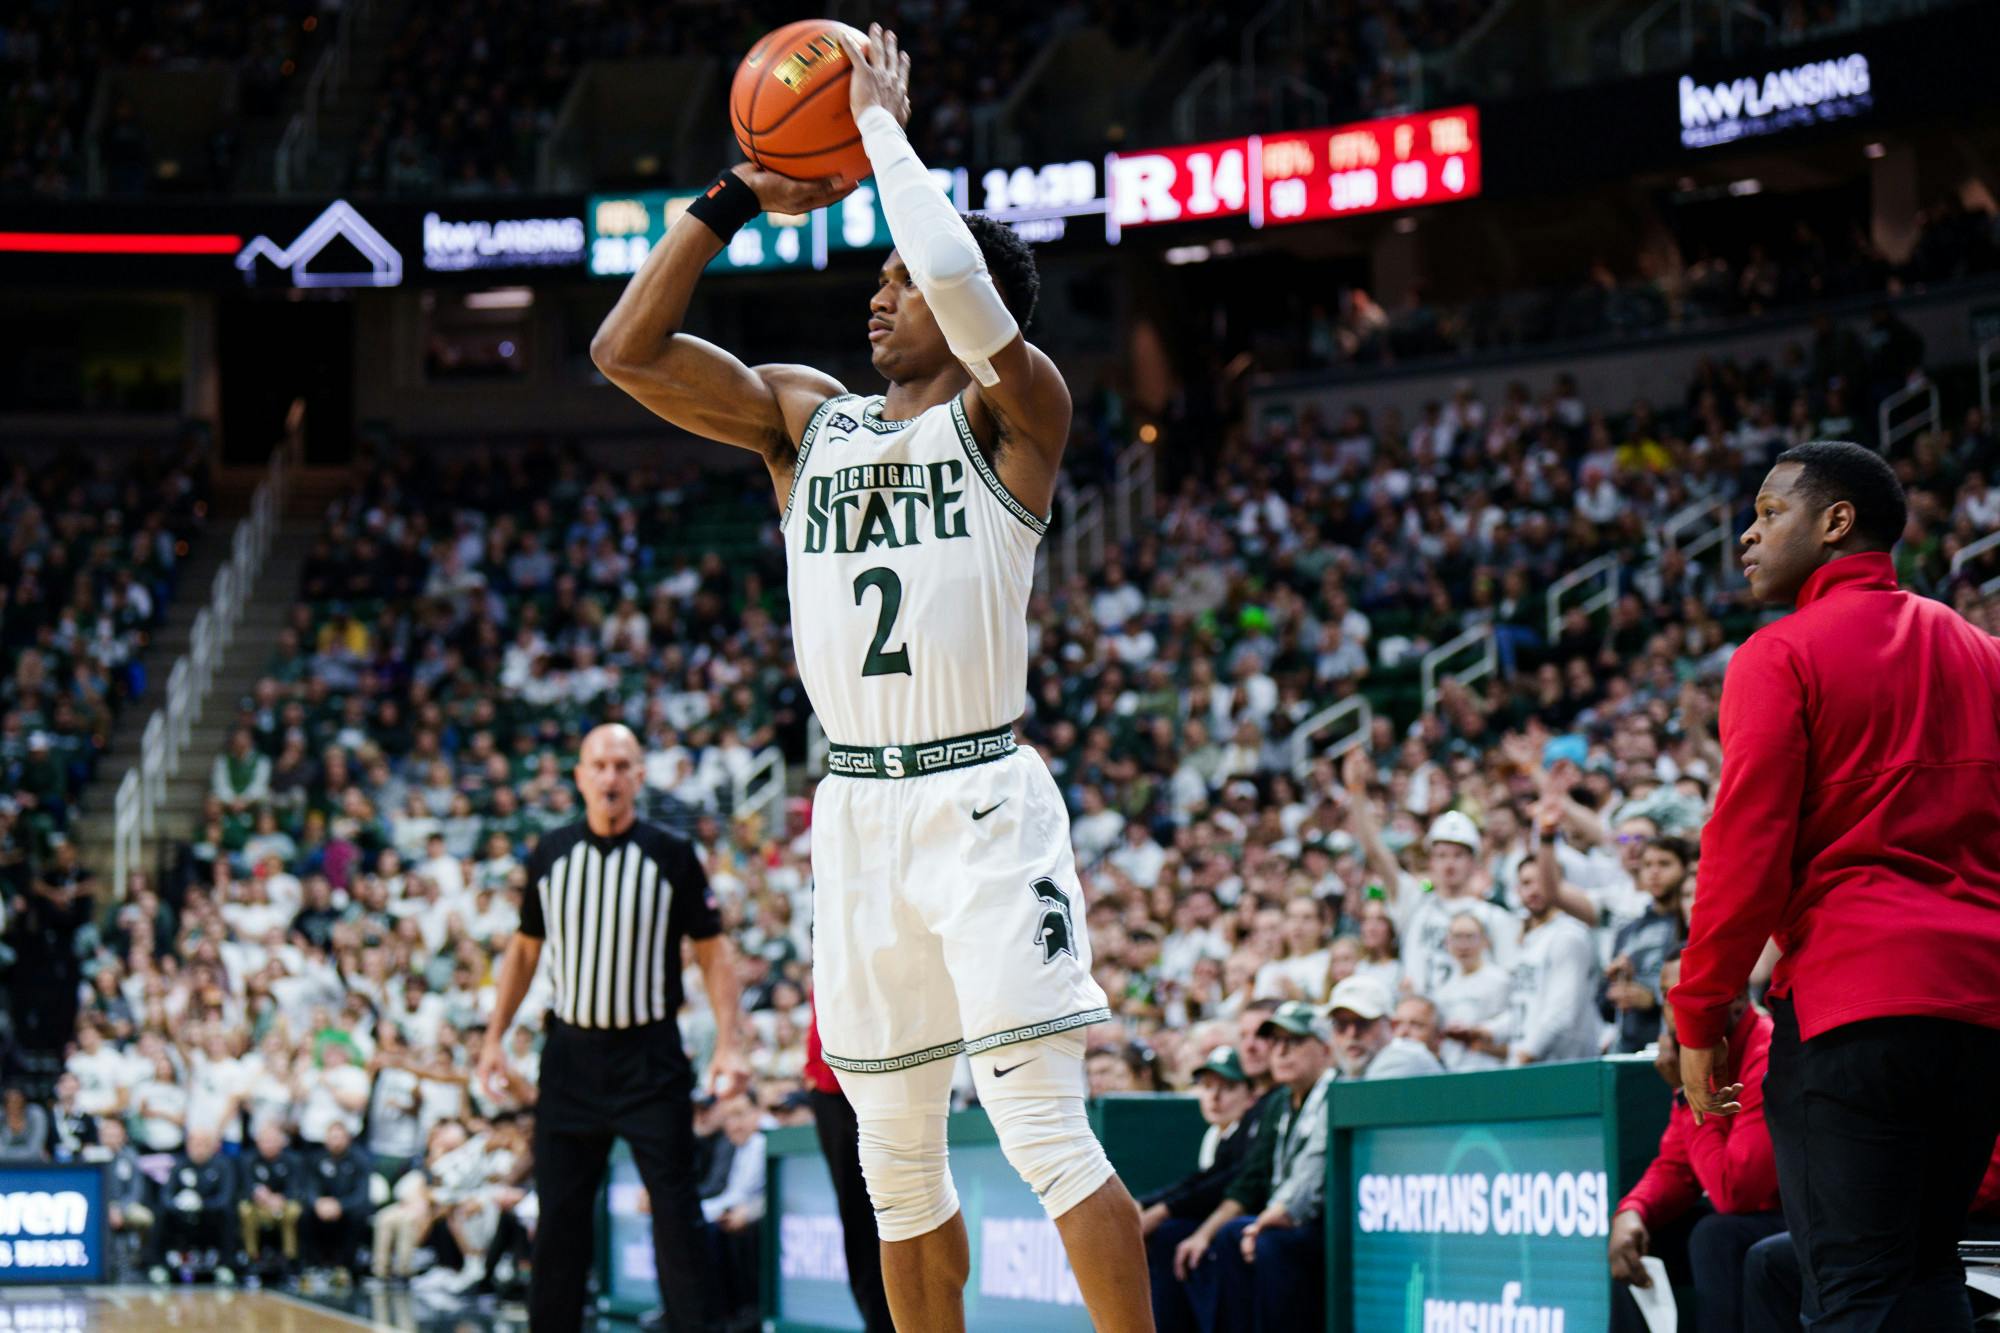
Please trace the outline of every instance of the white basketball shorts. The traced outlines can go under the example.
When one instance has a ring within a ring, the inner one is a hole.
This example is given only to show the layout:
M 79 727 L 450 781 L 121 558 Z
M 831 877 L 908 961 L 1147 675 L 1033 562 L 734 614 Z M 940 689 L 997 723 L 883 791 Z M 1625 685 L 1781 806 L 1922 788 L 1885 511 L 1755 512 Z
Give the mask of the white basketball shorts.
M 814 984 L 816 1010 L 826 1061 L 842 1075 L 888 1073 L 1081 1028 L 1110 1019 L 1107 997 L 1092 976 L 1085 912 L 1063 799 L 1039 753 L 1024 748 L 973 766 L 899 779 L 830 776 L 817 789 L 812 827 Z

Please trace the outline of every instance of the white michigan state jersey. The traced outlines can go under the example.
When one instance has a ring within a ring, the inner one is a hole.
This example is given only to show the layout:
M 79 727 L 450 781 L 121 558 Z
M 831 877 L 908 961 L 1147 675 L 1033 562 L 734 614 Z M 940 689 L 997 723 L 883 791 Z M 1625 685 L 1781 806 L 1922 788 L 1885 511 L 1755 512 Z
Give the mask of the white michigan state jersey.
M 842 395 L 820 405 L 804 430 L 783 520 L 794 645 L 803 684 L 830 740 L 850 746 L 887 746 L 947 739 L 1009 726 L 1026 707 L 1027 614 L 1036 548 L 1046 525 L 1010 495 L 979 450 L 958 397 L 908 420 L 882 420 L 883 396 Z

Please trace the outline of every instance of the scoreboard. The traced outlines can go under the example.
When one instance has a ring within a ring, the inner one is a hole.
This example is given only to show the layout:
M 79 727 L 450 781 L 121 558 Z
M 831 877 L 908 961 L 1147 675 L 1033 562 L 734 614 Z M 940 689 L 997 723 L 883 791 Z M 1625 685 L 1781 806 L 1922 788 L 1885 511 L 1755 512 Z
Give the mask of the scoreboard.
M 963 168 L 932 168 L 931 176 L 961 212 L 976 211 L 1010 224 L 1034 242 L 1065 236 L 1067 220 L 1102 217 L 1106 241 L 1117 244 L 1124 229 L 1184 221 L 1243 218 L 1253 227 L 1303 223 L 1476 197 L 1482 184 L 1478 109 L 1465 106 L 1343 125 L 1109 154 L 1102 158 L 984 169 L 975 179 Z M 871 178 L 834 206 L 803 215 L 762 214 L 741 229 L 709 267 L 732 272 L 823 268 L 834 251 L 885 250 L 893 243 Z M 596 277 L 629 277 L 697 195 L 693 189 L 591 196 L 587 202 L 588 271 Z
M 1190 220 L 1245 216 L 1253 226 L 1306 222 L 1475 197 L 1480 191 L 1480 158 L 1477 108 L 1467 106 L 1332 127 L 1275 133 L 1112 155 L 1106 160 L 1109 191 L 1108 233 L 1113 241 L 1124 228 Z
M 825 268 L 828 253 L 847 250 L 886 250 L 892 245 L 885 217 L 871 177 L 837 204 L 802 215 L 760 214 L 742 228 L 709 266 L 712 271 L 735 272 Z M 598 277 L 624 277 L 636 272 L 653 246 L 658 243 L 700 192 L 692 190 L 654 190 L 588 197 L 586 211 L 588 273 Z M 966 172 L 961 169 L 932 169 L 933 180 L 963 208 L 966 191 Z

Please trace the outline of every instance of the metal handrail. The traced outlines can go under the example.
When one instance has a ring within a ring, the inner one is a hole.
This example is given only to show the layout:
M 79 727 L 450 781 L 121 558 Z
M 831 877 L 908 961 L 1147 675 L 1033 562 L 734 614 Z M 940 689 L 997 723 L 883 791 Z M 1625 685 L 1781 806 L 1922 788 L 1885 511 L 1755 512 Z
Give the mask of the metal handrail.
M 1075 489 L 1064 483 L 1059 486 L 1054 507 L 1060 520 L 1056 557 L 1050 572 L 1064 580 L 1072 578 L 1085 569 L 1095 569 L 1102 565 L 1105 553 L 1106 531 L 1105 507 L 1101 493 L 1095 488 Z
M 826 774 L 826 763 L 830 748 L 824 729 L 816 714 L 809 714 L 806 726 L 806 748 L 805 771 L 808 779 L 818 779 Z
M 274 164 L 274 183 L 279 194 L 291 193 L 295 171 L 302 187 L 309 185 L 304 179 L 304 165 L 318 149 L 319 118 L 325 102 L 335 96 L 345 79 L 351 58 L 355 32 L 368 21 L 374 0 L 356 0 L 348 8 L 335 39 L 316 64 L 308 80 L 299 111 L 291 119 L 281 139 Z
M 1718 550 L 1718 588 L 1728 582 L 1731 569 L 1731 508 L 1725 500 L 1693 502 L 1668 518 L 1661 526 L 1660 537 L 1664 547 L 1681 550 L 1691 563 L 1712 546 Z M 1680 540 L 1680 533 L 1708 516 L 1714 516 L 1715 522 L 1683 546 Z
M 139 770 L 143 799 L 141 810 L 143 834 L 149 837 L 155 833 L 155 808 L 165 800 L 166 768 L 166 748 L 164 738 L 166 720 L 161 710 L 156 710 L 148 720 L 143 732 Z
M 1116 460 L 1113 485 L 1114 499 L 1112 513 L 1115 539 L 1122 544 L 1133 541 L 1139 532 L 1149 527 L 1155 515 L 1157 502 L 1157 456 L 1153 447 L 1143 443 L 1134 443 L 1121 452 Z
M 175 661 L 168 674 L 164 702 L 147 720 L 142 735 L 139 760 L 122 778 L 115 797 L 113 833 L 114 891 L 121 900 L 126 895 L 130 874 L 143 856 L 143 840 L 156 834 L 159 807 L 165 803 L 167 778 L 177 776 L 223 649 L 244 612 L 246 599 L 269 548 L 273 527 L 302 445 L 303 406 L 296 400 L 287 416 L 287 436 L 274 452 L 265 479 L 252 498 L 249 515 L 239 524 L 231 540 L 231 555 L 212 583 L 210 604 L 196 612 L 188 652 Z
M 1691 0 L 1656 0 L 1643 13 L 1629 24 L 1621 38 L 1621 55 L 1626 72 L 1632 74 L 1643 74 L 1647 68 L 1645 45 L 1647 36 L 1669 9 L 1678 6 L 1682 12 L 1683 34 L 1691 24 Z
M 1367 742 L 1372 726 L 1372 708 L 1366 694 L 1357 693 L 1311 715 L 1298 724 L 1289 735 L 1288 742 L 1294 776 L 1307 777 L 1315 757 L 1312 746 L 1313 737 L 1327 728 L 1351 716 L 1357 716 L 1356 725 L 1320 753 L 1326 758 L 1338 759 L 1350 750 Z
M 114 803 L 113 868 L 114 893 L 121 899 L 125 896 L 130 874 L 141 858 L 141 837 L 143 818 L 141 807 L 144 803 L 140 773 L 135 769 L 128 769 L 117 788 Z
M 1953 557 L 1950 567 L 1950 575 L 1955 578 L 1961 569 L 1975 557 L 2000 547 L 2000 532 L 1995 532 L 1979 539 L 1960 549 Z M 1982 596 L 1990 596 L 2000 591 L 2000 574 L 1978 586 Z
M 1498 668 L 1497 638 L 1492 625 L 1488 623 L 1470 628 L 1445 644 L 1427 653 L 1421 661 L 1420 678 L 1424 714 L 1434 714 L 1438 697 L 1437 676 L 1444 663 L 1474 647 L 1481 648 L 1481 658 L 1475 665 L 1461 671 L 1449 673 L 1450 678 L 1466 685 L 1495 673 Z
M 1603 579 L 1603 586 L 1586 597 L 1578 604 L 1587 616 L 1610 606 L 1616 599 L 1616 576 L 1619 560 L 1615 554 L 1608 554 L 1594 559 L 1558 579 L 1549 586 L 1546 596 L 1546 619 L 1548 640 L 1552 645 L 1560 636 L 1560 625 L 1565 610 L 1561 597 L 1571 589 L 1598 578 Z
M 1886 455 L 1899 442 L 1920 431 L 1937 429 L 1941 414 L 1937 387 L 1926 378 L 1911 384 L 1884 399 L 1878 411 L 1878 450 Z M 1891 426 L 1895 411 L 1909 403 L 1922 400 L 1925 410 Z
M 168 675 L 165 706 L 167 727 L 164 742 L 167 747 L 166 764 L 169 775 L 175 777 L 178 773 L 180 752 L 188 741 L 190 679 L 192 672 L 189 658 L 184 655 L 174 663 Z
M 1209 95 L 1210 85 L 1222 85 L 1218 104 L 1227 105 L 1233 101 L 1231 87 L 1235 68 L 1226 61 L 1217 59 L 1193 76 L 1174 100 L 1173 120 L 1178 136 L 1183 139 L 1198 139 L 1203 132 L 1202 124 L 1197 118 L 1196 108 L 1201 99 Z
M 733 784 L 732 816 L 754 813 L 763 815 L 773 803 L 782 802 L 788 790 L 786 764 L 781 751 L 774 744 L 756 753 L 749 769 Z

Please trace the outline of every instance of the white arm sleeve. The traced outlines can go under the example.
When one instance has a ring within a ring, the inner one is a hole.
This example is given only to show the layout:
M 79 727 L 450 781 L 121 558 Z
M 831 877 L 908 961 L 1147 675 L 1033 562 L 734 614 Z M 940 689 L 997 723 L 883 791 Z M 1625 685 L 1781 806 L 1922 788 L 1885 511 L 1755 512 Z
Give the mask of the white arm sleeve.
M 951 351 L 983 386 L 999 382 L 989 359 L 1017 336 L 1020 329 L 1002 300 L 969 229 L 920 161 L 894 117 L 884 107 L 872 106 L 857 119 L 893 241 L 933 313 Z

